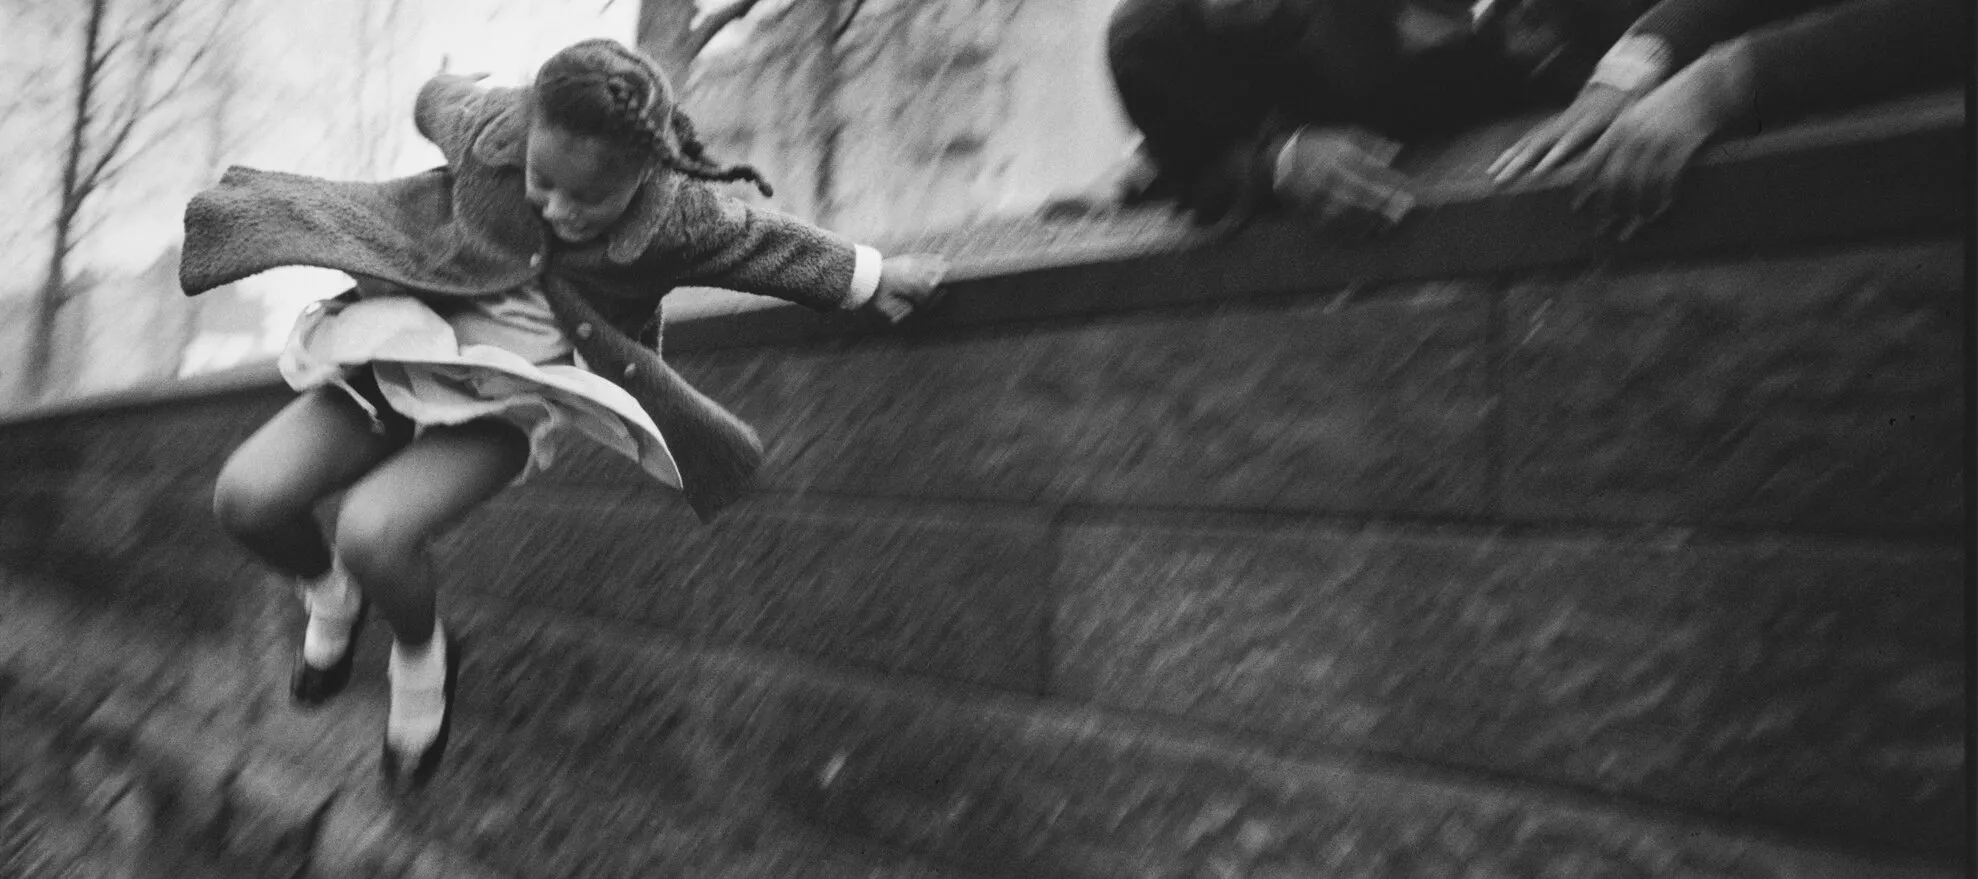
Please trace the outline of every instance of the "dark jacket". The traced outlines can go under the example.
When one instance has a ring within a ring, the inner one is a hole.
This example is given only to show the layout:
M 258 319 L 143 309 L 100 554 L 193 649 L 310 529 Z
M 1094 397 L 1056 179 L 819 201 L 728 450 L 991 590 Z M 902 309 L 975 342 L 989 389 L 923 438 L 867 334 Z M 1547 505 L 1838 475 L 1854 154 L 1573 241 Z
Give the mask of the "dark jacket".
M 392 282 L 425 297 L 505 292 L 532 280 L 540 281 L 560 325 L 591 370 L 622 385 L 655 418 L 676 458 L 689 502 L 705 519 L 741 495 L 761 461 L 760 443 L 748 426 L 691 388 L 661 361 L 657 351 L 633 341 L 658 314 L 664 295 L 677 286 L 704 285 L 774 296 L 824 311 L 847 305 L 856 258 L 851 241 L 789 216 L 753 207 L 676 173 L 658 172 L 636 195 L 626 213 L 597 241 L 577 248 L 555 241 L 524 197 L 523 172 L 530 100 L 525 89 L 481 87 L 465 77 L 441 74 L 422 87 L 414 110 L 418 130 L 445 155 L 445 167 L 384 182 L 344 182 L 234 166 L 216 186 L 195 196 L 187 206 L 180 283 L 189 296 L 279 266 L 316 266 Z
M 1963 0 L 1662 0 L 1631 29 L 1630 34 L 1659 37 L 1671 49 L 1670 72 L 1681 69 L 1716 44 L 1747 34 L 1752 70 L 1752 123 L 1762 127 L 1814 110 L 1835 109 L 1926 85 L 1959 83 L 1966 77 L 1970 43 L 1969 4 Z
M 1121 0 L 1108 22 L 1107 59 L 1124 112 L 1144 137 L 1144 150 L 1162 173 L 1152 196 L 1170 198 L 1212 222 L 1248 188 L 1267 178 L 1265 147 L 1291 129 L 1306 124 L 1363 127 L 1403 141 L 1448 136 L 1476 124 L 1541 101 L 1570 97 L 1597 59 L 1643 8 L 1648 0 L 1497 0 L 1495 13 L 1463 40 L 1418 53 L 1405 52 L 1395 30 L 1403 0 Z

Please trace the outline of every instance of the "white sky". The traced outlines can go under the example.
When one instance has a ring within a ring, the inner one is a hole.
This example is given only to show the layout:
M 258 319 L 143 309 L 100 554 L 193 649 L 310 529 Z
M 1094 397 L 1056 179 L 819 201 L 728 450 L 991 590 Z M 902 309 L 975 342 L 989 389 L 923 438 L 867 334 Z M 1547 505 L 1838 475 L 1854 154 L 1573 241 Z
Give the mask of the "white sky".
M 577 40 L 599 36 L 631 41 L 641 0 L 183 0 L 201 13 L 235 2 L 229 30 L 206 66 L 213 73 L 144 132 L 147 148 L 116 186 L 100 193 L 83 221 L 92 233 L 75 249 L 74 267 L 103 278 L 130 277 L 153 265 L 179 240 L 185 202 L 232 164 L 343 179 L 377 179 L 422 171 L 439 163 L 438 153 L 416 136 L 409 116 L 416 88 L 447 59 L 450 70 L 489 73 L 495 83 L 521 83 L 548 55 Z M 0 235 L 0 298 L 32 294 L 46 270 L 51 223 L 87 3 L 77 0 L 0 1 L 0 86 L 0 118 Z M 348 284 L 339 272 L 286 268 L 245 280 L 237 288 L 260 305 L 261 333 L 195 342 L 209 352 L 188 355 L 210 369 L 275 352 L 301 307 Z M 1089 60 L 1092 95 L 1025 90 L 1019 112 L 1038 125 L 1092 106 L 1112 107 L 1096 53 Z M 1046 156 L 1025 158 L 1025 171 L 1007 177 L 1039 186 L 1098 173 Z M 1101 20 L 1112 0 L 1052 0 L 1087 7 L 1081 19 Z M 113 19 L 129 17 L 157 0 L 112 0 Z M 725 31 L 710 53 L 747 41 L 747 22 Z M 1064 51 L 1080 53 L 1093 38 L 1082 25 Z M 1048 52 L 1058 45 L 1049 34 L 1028 33 L 1020 37 Z M 1064 120 L 1089 140 L 1112 138 L 1113 131 L 1086 132 L 1078 120 Z M 763 0 L 760 12 L 812 0 Z M 918 0 L 871 0 L 872 11 Z M 201 41 L 185 37 L 167 43 L 179 52 Z M 174 289 L 133 295 L 177 295 Z M 1003 197 L 1030 196 L 1028 188 Z
M 369 0 L 359 3 L 293 3 L 286 0 L 237 0 L 230 36 L 214 54 L 234 74 L 234 99 L 225 106 L 227 144 L 213 163 L 215 85 L 207 83 L 160 119 L 178 123 L 169 137 L 152 139 L 117 185 L 102 192 L 91 220 L 95 229 L 75 250 L 76 267 L 112 276 L 141 271 L 178 240 L 184 202 L 231 164 L 363 180 L 412 173 L 438 164 L 438 154 L 416 136 L 409 115 L 417 86 L 448 57 L 451 70 L 489 72 L 497 82 L 521 82 L 550 54 L 574 41 L 595 36 L 632 39 L 639 0 Z M 86 4 L 0 5 L 0 76 L 33 102 L 0 102 L 0 146 L 13 158 L 0 169 L 0 202 L 14 206 L 0 217 L 0 297 L 33 291 L 46 269 L 55 184 L 59 179 Z M 346 283 L 339 273 L 284 269 L 243 282 L 243 290 L 266 299 L 270 336 L 277 341 L 300 307 Z M 111 5 L 113 20 L 141 7 L 141 0 L 124 0 Z M 201 11 L 217 0 L 190 0 Z
M 272 137 L 256 146 L 252 163 L 283 170 L 367 178 L 415 173 L 438 164 L 439 154 L 415 134 L 411 122 L 411 104 L 417 86 L 444 61 L 456 72 L 489 72 L 491 83 L 516 84 L 526 80 L 548 55 L 575 41 L 600 35 L 630 41 L 635 28 L 637 0 L 618 0 L 607 8 L 603 0 L 552 2 L 521 0 L 473 0 L 469 2 L 407 2 L 407 7 L 417 7 L 416 26 L 380 78 L 392 79 L 393 95 L 376 95 L 373 103 L 383 103 L 381 121 L 396 136 L 384 164 L 365 174 L 361 168 L 339 169 L 336 155 L 324 155 L 321 142 Z M 310 301 L 342 291 L 348 282 L 340 273 L 307 269 L 287 269 L 267 273 L 242 283 L 243 290 L 264 297 L 268 322 L 263 344 L 277 345 L 297 312 Z M 292 42 L 286 51 L 272 53 L 282 60 L 284 82 L 308 84 L 326 61 Z M 336 28 L 335 14 L 324 11 L 344 4 L 300 4 L 285 7 L 284 15 L 327 17 L 322 26 Z

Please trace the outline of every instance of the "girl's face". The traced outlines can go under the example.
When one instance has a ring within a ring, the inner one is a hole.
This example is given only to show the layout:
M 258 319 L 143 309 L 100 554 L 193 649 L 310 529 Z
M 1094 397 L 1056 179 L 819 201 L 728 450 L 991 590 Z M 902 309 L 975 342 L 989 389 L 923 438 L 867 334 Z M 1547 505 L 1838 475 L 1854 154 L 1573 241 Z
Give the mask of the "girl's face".
M 646 168 L 623 147 L 601 138 L 571 133 L 552 124 L 539 121 L 532 125 L 527 140 L 525 188 L 526 197 L 558 238 L 567 243 L 582 244 L 602 235 L 626 210 L 646 175 Z

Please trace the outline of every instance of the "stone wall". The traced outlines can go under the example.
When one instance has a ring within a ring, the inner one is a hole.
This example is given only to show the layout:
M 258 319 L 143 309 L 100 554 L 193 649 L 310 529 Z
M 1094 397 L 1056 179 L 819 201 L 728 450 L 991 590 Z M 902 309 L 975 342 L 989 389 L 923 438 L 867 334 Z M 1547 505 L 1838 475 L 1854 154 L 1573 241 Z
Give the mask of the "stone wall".
M 505 498 L 463 531 L 459 557 L 477 560 L 463 587 L 538 607 L 653 626 L 696 642 L 749 647 L 1178 719 L 1276 742 L 1288 753 L 1372 752 L 1619 793 L 1824 833 L 1947 846 L 1961 833 L 1960 491 L 1962 246 L 1945 241 L 1509 284 L 1414 284 L 1343 303 L 1319 290 L 1252 303 L 1166 309 L 1065 324 L 688 356 L 681 368 L 771 437 L 766 494 L 716 528 L 701 530 L 620 465 L 584 461 L 557 487 Z
M 477 513 L 444 543 L 443 614 L 469 636 L 458 747 L 444 781 L 398 820 L 475 860 L 526 875 L 638 875 L 660 863 L 697 875 L 790 875 L 789 863 L 831 863 L 829 875 L 1148 876 L 1948 876 L 1965 843 L 1965 262 L 1962 204 L 1812 206 L 1784 228 L 1738 223 L 1734 203 L 1691 202 L 1672 228 L 1617 253 L 1511 235 L 1491 260 L 1462 253 L 1463 242 L 1567 196 L 1552 190 L 1445 203 L 1395 239 L 1358 249 L 1281 249 L 1301 231 L 1285 225 L 1200 250 L 960 279 L 948 306 L 911 329 L 883 334 L 778 308 L 674 325 L 668 355 L 689 379 L 759 427 L 770 455 L 761 491 L 710 528 L 623 463 L 581 453 Z M 299 616 L 288 593 L 220 538 L 206 506 L 218 462 L 288 395 L 246 373 L 181 395 L 48 412 L 0 427 L 0 564 L 29 575 L 0 624 L 50 629 L 58 606 L 240 675 L 164 680 L 156 691 L 258 704 L 252 729 L 289 722 L 279 695 Z M 1901 153 L 1899 135 L 1766 153 L 1764 143 L 1722 153 L 1699 172 L 1745 179 L 1761 206 L 1800 196 L 1859 148 Z M 346 709 L 375 722 L 384 655 L 374 628 Z M 370 746 L 326 743 L 314 765 L 343 785 L 362 783 Z M 1882 182 L 1899 193 L 1961 156 L 1925 146 Z M 74 661 L 111 670 L 47 678 L 126 682 L 109 650 Z M 1330 274 L 1431 251 L 1404 273 Z

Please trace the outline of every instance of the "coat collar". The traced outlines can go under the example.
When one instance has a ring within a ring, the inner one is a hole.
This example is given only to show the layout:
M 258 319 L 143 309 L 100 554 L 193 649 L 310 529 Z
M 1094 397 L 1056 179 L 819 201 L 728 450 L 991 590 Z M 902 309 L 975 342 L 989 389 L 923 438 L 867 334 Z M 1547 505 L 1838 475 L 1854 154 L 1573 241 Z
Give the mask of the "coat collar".
M 682 234 L 679 205 L 685 180 L 679 173 L 668 168 L 659 168 L 638 191 L 624 214 L 606 233 L 605 247 L 607 256 L 614 262 L 624 264 L 635 262 L 662 233 Z M 483 123 L 471 146 L 473 158 L 492 167 L 519 169 L 525 167 L 531 103 L 526 88 L 494 89 L 489 94 Z

